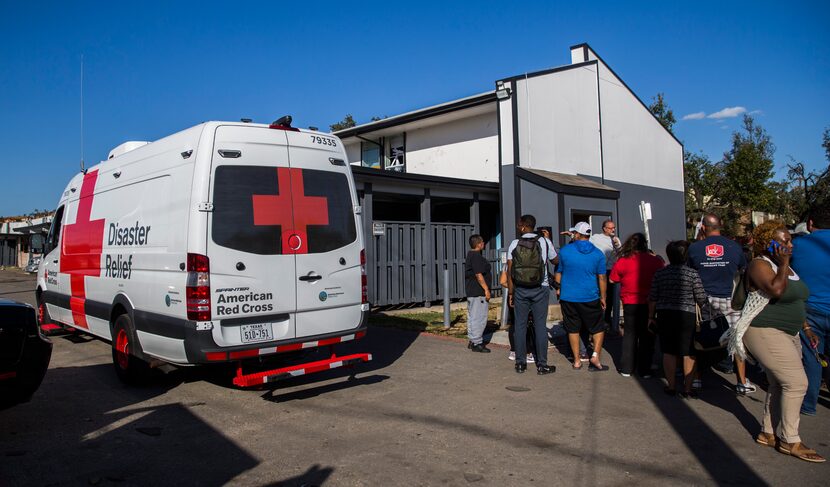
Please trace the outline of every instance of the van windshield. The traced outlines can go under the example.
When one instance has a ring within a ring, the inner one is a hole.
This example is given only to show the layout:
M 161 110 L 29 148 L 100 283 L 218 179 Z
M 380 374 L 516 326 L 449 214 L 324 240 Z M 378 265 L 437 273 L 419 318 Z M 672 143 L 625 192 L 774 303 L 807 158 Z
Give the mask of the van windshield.
M 244 252 L 265 255 L 329 252 L 356 241 L 356 229 L 350 190 L 346 176 L 336 172 L 297 168 L 223 165 L 216 168 L 214 179 L 214 207 L 211 233 L 213 241 L 221 246 Z M 289 235 L 298 235 L 298 247 L 290 248 Z

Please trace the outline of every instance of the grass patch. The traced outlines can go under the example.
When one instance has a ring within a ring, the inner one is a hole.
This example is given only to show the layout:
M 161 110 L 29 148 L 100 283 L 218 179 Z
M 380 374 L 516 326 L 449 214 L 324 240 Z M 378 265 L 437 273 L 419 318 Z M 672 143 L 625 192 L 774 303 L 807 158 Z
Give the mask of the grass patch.
M 467 337 L 467 310 L 452 310 L 450 314 L 450 329 L 445 329 L 443 323 L 443 312 L 426 311 L 389 315 L 382 313 L 372 313 L 369 318 L 369 325 L 387 327 L 420 332 L 425 332 L 437 335 L 461 338 Z M 498 317 L 498 306 L 491 306 L 488 322 L 485 333 L 494 331 L 499 328 L 498 323 L 493 318 L 493 312 Z

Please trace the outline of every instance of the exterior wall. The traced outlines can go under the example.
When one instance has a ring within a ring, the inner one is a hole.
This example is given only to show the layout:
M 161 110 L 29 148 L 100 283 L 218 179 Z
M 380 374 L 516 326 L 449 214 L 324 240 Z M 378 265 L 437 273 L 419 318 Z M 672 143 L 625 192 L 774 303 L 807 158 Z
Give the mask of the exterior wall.
M 639 214 L 639 205 L 642 200 L 651 203 L 652 218 L 649 222 L 650 246 L 656 253 L 665 257 L 665 248 L 668 241 L 686 239 L 684 192 L 616 181 L 607 181 L 605 183 L 619 190 L 621 195 L 617 205 L 619 213 L 617 223 L 620 238 L 624 239 L 633 233 L 644 231 L 644 226 Z
M 361 144 L 359 140 L 355 142 L 344 143 L 344 146 L 346 153 L 348 161 L 351 164 L 361 165 L 362 159 L 361 148 Z
M 504 246 L 515 238 L 516 231 L 515 226 L 516 208 L 514 183 L 515 179 L 514 165 L 516 161 L 515 152 L 513 119 L 514 105 L 514 96 L 504 100 L 499 100 L 497 112 L 499 134 L 498 139 L 500 170 L 500 194 L 500 211 L 502 222 L 502 246 Z M 503 87 L 511 90 L 515 87 L 512 82 L 505 82 Z
M 558 199 L 557 194 L 547 189 L 524 180 L 520 180 L 521 208 L 521 214 L 532 214 L 537 219 L 537 226 L 551 226 L 554 234 L 558 233 L 559 224 L 558 211 Z M 508 224 L 515 226 L 515 221 L 509 221 Z M 553 241 L 556 242 L 556 236 Z
M 498 181 L 498 133 L 496 114 L 484 114 L 439 125 L 406 132 L 406 172 L 410 173 L 494 182 Z
M 604 179 L 678 191 L 683 191 L 683 147 L 662 126 L 643 105 L 610 70 L 606 65 L 599 61 L 600 94 Z
M 517 99 L 519 135 L 519 163 L 522 167 L 540 169 L 570 174 L 602 177 L 601 167 L 596 64 L 518 80 L 514 95 Z

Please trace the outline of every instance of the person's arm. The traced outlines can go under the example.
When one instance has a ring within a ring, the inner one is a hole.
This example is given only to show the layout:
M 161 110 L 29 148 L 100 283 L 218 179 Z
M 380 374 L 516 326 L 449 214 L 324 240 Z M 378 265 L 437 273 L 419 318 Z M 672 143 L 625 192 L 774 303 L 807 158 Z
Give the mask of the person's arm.
M 621 277 L 620 274 L 622 266 L 621 265 L 622 260 L 617 260 L 614 264 L 608 277 L 611 283 L 616 283 L 621 281 Z
M 704 306 L 708 304 L 708 296 L 703 286 L 702 281 L 698 273 L 695 270 L 694 274 L 693 289 L 693 297 L 696 303 L 700 306 Z
M 513 295 L 514 287 L 512 279 L 512 259 L 508 259 L 507 264 L 507 276 L 508 298 L 508 303 L 510 307 L 513 307 Z
M 599 287 L 600 295 L 600 303 L 603 310 L 606 309 L 607 304 L 606 303 L 606 297 L 607 285 L 606 276 L 603 272 L 603 274 L 597 274 L 598 283 Z
M 808 339 L 812 348 L 817 349 L 820 343 L 820 339 L 812 330 L 808 322 L 805 321 L 802 328 L 804 334 Z
M 779 262 L 777 272 L 774 272 L 771 266 L 757 258 L 751 262 L 748 271 L 748 276 L 753 286 L 773 298 L 778 298 L 782 296 L 786 290 L 790 268 L 790 254 L 786 247 L 779 247 L 775 249 Z
M 648 330 L 652 333 L 656 333 L 656 301 L 653 301 L 650 295 L 648 303 L 648 322 L 647 326 Z
M 488 283 L 486 282 L 482 273 L 476 273 L 475 276 L 479 284 L 482 288 L 483 289 L 486 301 L 489 301 L 491 297 Z

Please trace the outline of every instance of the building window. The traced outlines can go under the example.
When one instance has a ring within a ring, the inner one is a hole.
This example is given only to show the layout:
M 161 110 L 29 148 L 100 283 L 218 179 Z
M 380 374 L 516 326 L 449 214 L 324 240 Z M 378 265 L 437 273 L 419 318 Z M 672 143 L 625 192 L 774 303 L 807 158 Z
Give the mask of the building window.
M 375 169 L 381 169 L 380 153 L 380 146 L 376 144 L 364 142 L 361 142 L 361 159 L 363 167 L 369 167 Z

